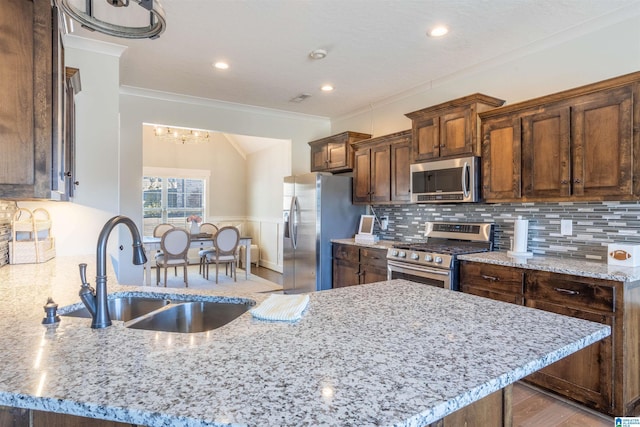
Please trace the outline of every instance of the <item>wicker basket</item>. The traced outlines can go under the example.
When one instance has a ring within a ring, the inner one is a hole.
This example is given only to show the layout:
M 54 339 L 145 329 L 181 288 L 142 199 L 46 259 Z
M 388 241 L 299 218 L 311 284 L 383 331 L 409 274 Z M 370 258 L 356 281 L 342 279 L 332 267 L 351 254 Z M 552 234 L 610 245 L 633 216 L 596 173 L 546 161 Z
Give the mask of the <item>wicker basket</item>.
M 12 239 L 9 246 L 9 260 L 11 264 L 38 263 L 42 263 L 54 258 L 56 254 L 55 247 L 55 241 L 51 234 L 51 221 L 49 213 L 46 209 L 38 208 L 33 211 L 25 208 L 19 208 L 15 213 L 12 220 Z

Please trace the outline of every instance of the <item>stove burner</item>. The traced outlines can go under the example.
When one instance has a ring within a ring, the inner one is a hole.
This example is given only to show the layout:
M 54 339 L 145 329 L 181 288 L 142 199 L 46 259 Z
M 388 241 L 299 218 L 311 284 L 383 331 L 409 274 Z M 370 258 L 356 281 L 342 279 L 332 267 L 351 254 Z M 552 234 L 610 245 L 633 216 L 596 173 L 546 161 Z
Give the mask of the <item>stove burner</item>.
M 489 248 L 477 245 L 464 245 L 446 244 L 444 243 L 440 244 L 436 243 L 432 244 L 428 243 L 411 243 L 409 244 L 397 244 L 393 245 L 393 248 L 398 249 L 415 251 L 436 253 L 441 254 L 456 255 L 489 251 Z

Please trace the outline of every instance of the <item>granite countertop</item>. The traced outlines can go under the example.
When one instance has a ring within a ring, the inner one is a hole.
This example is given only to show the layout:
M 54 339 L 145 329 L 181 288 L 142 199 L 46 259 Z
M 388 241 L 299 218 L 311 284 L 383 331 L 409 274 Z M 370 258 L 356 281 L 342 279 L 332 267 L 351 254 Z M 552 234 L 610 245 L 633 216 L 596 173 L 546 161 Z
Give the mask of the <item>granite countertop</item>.
M 640 280 L 640 267 L 627 267 L 611 265 L 604 263 L 583 260 L 535 255 L 527 258 L 523 257 L 513 257 L 502 251 L 495 251 L 482 253 L 459 255 L 458 259 L 527 269 L 544 271 L 588 277 L 626 282 L 634 282 Z
M 308 309 L 297 323 L 264 322 L 252 318 L 249 312 L 215 331 L 192 334 L 164 333 L 124 328 L 123 323 L 115 320 L 113 326 L 98 330 L 90 329 L 90 319 L 64 317 L 56 326 L 42 326 L 43 306 L 49 295 L 61 306 L 79 301 L 77 263 L 89 261 L 88 276 L 93 277 L 95 269 L 90 257 L 56 258 L 44 264 L 0 267 L 0 316 L 3 326 L 1 336 L 0 404 L 152 426 L 217 426 L 240 425 L 262 426 L 345 425 L 421 426 L 434 421 L 610 334 L 609 326 L 401 280 L 336 289 L 311 294 Z M 205 298 L 250 298 L 260 303 L 268 295 L 225 293 L 168 289 L 167 293 L 198 294 Z M 164 288 L 119 286 L 109 277 L 109 293 L 165 292 Z

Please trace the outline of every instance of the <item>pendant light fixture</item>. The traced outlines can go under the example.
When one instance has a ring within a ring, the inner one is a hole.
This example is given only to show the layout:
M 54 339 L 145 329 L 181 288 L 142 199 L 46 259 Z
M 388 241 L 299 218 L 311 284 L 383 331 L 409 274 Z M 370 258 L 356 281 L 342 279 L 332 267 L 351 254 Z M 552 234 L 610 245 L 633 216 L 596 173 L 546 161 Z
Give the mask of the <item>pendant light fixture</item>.
M 85 28 L 115 37 L 135 39 L 147 38 L 154 39 L 159 37 L 165 31 L 166 23 L 164 12 L 158 0 L 57 0 L 64 13 L 80 23 Z

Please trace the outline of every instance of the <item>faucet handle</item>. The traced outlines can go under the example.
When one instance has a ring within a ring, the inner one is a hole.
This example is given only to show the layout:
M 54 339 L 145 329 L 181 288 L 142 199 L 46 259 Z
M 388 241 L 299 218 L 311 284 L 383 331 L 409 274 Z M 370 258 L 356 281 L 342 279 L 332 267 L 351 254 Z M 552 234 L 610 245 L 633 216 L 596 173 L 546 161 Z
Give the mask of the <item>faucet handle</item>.
M 89 287 L 89 285 L 86 279 L 86 273 L 87 265 L 86 263 L 83 263 L 79 264 L 79 269 L 80 273 L 81 283 L 83 287 Z

